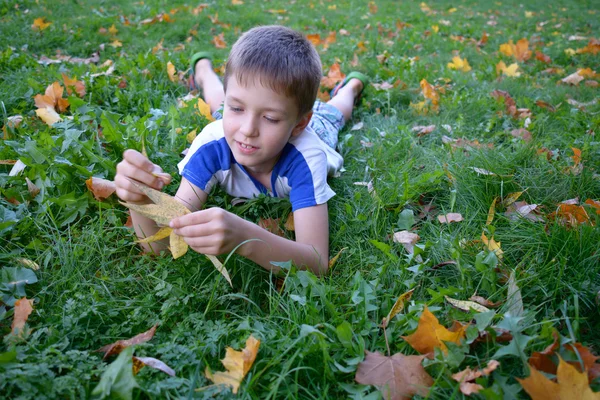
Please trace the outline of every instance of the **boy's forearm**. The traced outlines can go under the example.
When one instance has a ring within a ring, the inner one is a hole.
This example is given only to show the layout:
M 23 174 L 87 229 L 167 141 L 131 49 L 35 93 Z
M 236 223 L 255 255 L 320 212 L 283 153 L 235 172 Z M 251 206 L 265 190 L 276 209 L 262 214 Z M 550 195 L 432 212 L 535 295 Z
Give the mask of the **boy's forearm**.
M 314 246 L 308 244 L 296 242 L 273 234 L 253 223 L 247 221 L 247 227 L 244 227 L 245 240 L 250 240 L 240 247 L 237 253 L 249 259 L 262 266 L 263 268 L 277 272 L 280 269 L 270 263 L 273 261 L 287 261 L 291 260 L 296 265 L 300 267 L 305 267 L 310 270 L 318 276 L 324 275 L 328 269 L 328 253 L 326 249 L 317 250 Z

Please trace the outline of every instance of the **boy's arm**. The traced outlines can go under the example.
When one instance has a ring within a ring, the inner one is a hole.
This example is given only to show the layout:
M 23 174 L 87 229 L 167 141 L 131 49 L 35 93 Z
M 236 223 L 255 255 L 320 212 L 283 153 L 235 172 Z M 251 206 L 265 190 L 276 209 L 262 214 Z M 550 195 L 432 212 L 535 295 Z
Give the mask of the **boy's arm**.
M 230 252 L 238 245 L 246 241 L 237 251 L 241 255 L 255 262 L 266 269 L 277 271 L 278 267 L 272 266 L 271 261 L 285 261 L 292 260 L 297 266 L 304 266 L 318 275 L 326 274 L 328 267 L 328 255 L 329 233 L 327 205 L 323 204 L 298 210 L 294 213 L 296 241 L 289 240 L 273 234 L 253 223 L 220 208 L 212 208 L 192 213 L 175 219 L 171 222 L 170 226 L 175 229 L 175 233 L 184 237 L 185 241 L 198 253 L 218 255 Z
M 270 261 L 287 261 L 291 259 L 296 266 L 304 266 L 317 275 L 323 275 L 328 271 L 329 248 L 329 228 L 327 203 L 294 211 L 294 218 L 296 241 L 286 239 L 273 234 L 255 224 L 249 223 L 251 227 L 247 235 L 248 239 L 253 238 L 260 239 L 260 241 L 251 241 L 241 246 L 238 253 L 252 260 L 265 268 L 271 270 L 275 268 Z

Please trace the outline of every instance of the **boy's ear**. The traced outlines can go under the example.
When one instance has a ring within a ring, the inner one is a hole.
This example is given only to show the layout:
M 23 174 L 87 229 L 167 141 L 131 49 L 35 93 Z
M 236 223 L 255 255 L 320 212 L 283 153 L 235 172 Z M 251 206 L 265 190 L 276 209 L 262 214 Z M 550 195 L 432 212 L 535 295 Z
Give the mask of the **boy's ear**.
M 293 128 L 292 132 L 292 136 L 298 136 L 306 127 L 310 121 L 314 112 L 310 111 L 302 117 L 295 127 Z

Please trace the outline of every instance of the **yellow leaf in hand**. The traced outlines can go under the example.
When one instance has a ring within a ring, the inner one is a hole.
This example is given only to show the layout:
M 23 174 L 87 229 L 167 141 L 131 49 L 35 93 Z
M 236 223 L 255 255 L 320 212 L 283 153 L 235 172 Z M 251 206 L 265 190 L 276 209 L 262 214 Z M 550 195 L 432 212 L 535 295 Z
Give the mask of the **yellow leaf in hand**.
M 226 350 L 226 354 L 225 358 L 221 360 L 227 371 L 211 373 L 208 367 L 205 372 L 207 378 L 217 384 L 222 384 L 230 386 L 234 394 L 236 394 L 243 379 L 252 366 L 256 358 L 260 345 L 260 341 L 256 339 L 251 335 L 246 342 L 246 347 L 240 351 L 236 351 L 229 347 Z

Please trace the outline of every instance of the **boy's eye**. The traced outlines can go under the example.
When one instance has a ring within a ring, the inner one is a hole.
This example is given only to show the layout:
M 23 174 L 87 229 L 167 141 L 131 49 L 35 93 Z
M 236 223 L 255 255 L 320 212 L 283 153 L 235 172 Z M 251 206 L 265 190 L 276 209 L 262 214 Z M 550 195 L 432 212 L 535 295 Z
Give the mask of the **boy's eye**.
M 242 110 L 241 108 L 237 107 L 230 106 L 230 110 L 234 112 L 241 112 Z
M 269 122 L 272 123 L 276 123 L 280 122 L 279 120 L 271 118 L 265 116 L 264 118 Z

